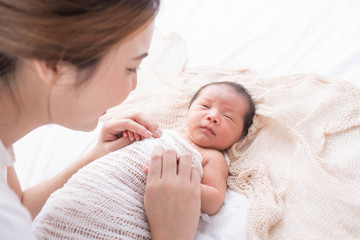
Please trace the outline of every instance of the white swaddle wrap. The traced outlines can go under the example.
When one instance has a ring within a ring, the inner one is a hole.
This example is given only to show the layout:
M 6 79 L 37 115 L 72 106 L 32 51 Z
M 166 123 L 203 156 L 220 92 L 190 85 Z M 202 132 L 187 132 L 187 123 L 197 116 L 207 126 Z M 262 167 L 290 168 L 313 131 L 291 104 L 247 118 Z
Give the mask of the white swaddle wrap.
M 199 167 L 202 176 L 201 154 L 176 133 L 169 130 L 164 130 L 161 138 L 148 138 L 111 153 L 95 161 L 83 168 L 70 179 L 62 188 L 52 194 L 33 223 L 33 230 L 39 239 L 151 239 L 149 227 L 145 214 L 143 201 L 145 189 L 146 175 L 143 171 L 144 167 L 148 164 L 154 147 L 161 145 L 165 149 L 172 148 L 178 153 L 191 153 L 193 165 Z

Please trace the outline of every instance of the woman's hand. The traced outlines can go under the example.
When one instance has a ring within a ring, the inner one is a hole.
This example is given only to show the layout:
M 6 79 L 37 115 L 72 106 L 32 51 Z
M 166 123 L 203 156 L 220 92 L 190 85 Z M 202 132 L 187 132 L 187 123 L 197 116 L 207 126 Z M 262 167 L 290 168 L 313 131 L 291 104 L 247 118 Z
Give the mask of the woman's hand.
M 157 124 L 154 120 L 142 113 L 134 113 L 132 114 L 117 116 L 112 118 L 108 120 L 104 121 L 99 139 L 96 145 L 93 150 L 89 153 L 93 159 L 93 160 L 101 157 L 109 153 L 126 146 L 135 140 L 140 140 L 144 138 L 151 137 L 160 137 L 161 132 Z
M 184 154 L 178 158 L 176 152 L 172 150 L 164 151 L 160 146 L 154 149 L 147 172 L 148 172 L 144 201 L 146 214 L 149 222 L 152 239 L 156 240 L 163 239 L 193 239 L 198 225 L 200 210 L 200 174 L 198 169 L 192 166 L 192 160 L 190 155 Z
M 18 194 L 24 206 L 28 208 L 34 219 L 40 211 L 51 193 L 60 188 L 67 182 L 70 177 L 83 167 L 94 160 L 103 156 L 106 154 L 130 144 L 133 141 L 128 137 L 123 137 L 122 134 L 124 131 L 131 132 L 136 135 L 143 137 L 152 137 L 150 136 L 158 137 L 161 133 L 155 121 L 141 113 L 136 113 L 113 118 L 104 122 L 99 140 L 95 147 L 88 153 L 83 156 L 58 174 L 52 178 L 42 183 L 28 189 L 23 192 L 21 190 L 15 171 L 9 168 L 9 176 L 12 187 Z

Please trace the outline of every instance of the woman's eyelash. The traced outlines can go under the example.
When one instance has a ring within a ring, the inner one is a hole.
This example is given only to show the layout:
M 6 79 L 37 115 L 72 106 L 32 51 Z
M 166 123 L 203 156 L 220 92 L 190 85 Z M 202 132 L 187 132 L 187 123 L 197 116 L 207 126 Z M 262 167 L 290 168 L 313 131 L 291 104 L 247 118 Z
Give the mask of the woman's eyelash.
M 136 73 L 141 69 L 138 67 L 136 68 L 128 68 L 127 70 L 131 73 Z

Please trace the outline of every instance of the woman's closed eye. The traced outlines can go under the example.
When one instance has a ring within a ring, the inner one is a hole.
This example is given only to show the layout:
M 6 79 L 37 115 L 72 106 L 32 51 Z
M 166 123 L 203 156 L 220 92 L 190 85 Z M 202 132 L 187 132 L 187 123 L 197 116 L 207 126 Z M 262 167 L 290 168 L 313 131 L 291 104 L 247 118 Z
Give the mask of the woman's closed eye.
M 127 72 L 128 71 L 131 73 L 136 73 L 139 72 L 137 71 L 141 69 L 138 67 L 136 68 L 127 68 Z

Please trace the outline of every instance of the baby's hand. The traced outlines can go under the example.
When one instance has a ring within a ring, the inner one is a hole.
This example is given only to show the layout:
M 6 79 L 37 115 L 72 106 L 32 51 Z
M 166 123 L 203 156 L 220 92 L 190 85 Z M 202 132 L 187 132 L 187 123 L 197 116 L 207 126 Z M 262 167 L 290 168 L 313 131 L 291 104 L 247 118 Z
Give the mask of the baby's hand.
M 142 113 L 132 113 L 134 114 L 120 115 L 114 115 L 111 119 L 104 121 L 100 136 L 98 142 L 92 151 L 93 159 L 99 158 L 111 152 L 126 146 L 135 140 L 140 140 L 144 138 L 151 137 L 160 137 L 161 132 L 156 122 L 152 119 L 146 115 Z
M 148 116 L 142 113 L 136 113 L 129 116 L 114 116 L 106 122 L 113 121 L 117 122 L 118 128 L 123 128 L 121 132 L 121 130 L 116 134 L 117 138 L 127 138 L 131 141 L 138 141 L 150 137 L 154 137 L 156 138 L 161 136 L 161 132 L 158 126 L 155 121 Z
M 128 130 L 126 130 L 122 132 L 122 136 L 126 138 L 126 137 L 130 137 L 128 138 L 132 141 L 136 140 L 135 141 L 143 140 L 145 138 L 149 137 L 153 137 L 153 135 L 148 129 L 147 131 L 148 135 L 146 136 L 141 135 Z
M 144 167 L 143 171 L 146 175 L 148 172 L 149 164 L 150 163 L 146 164 L 145 169 Z

